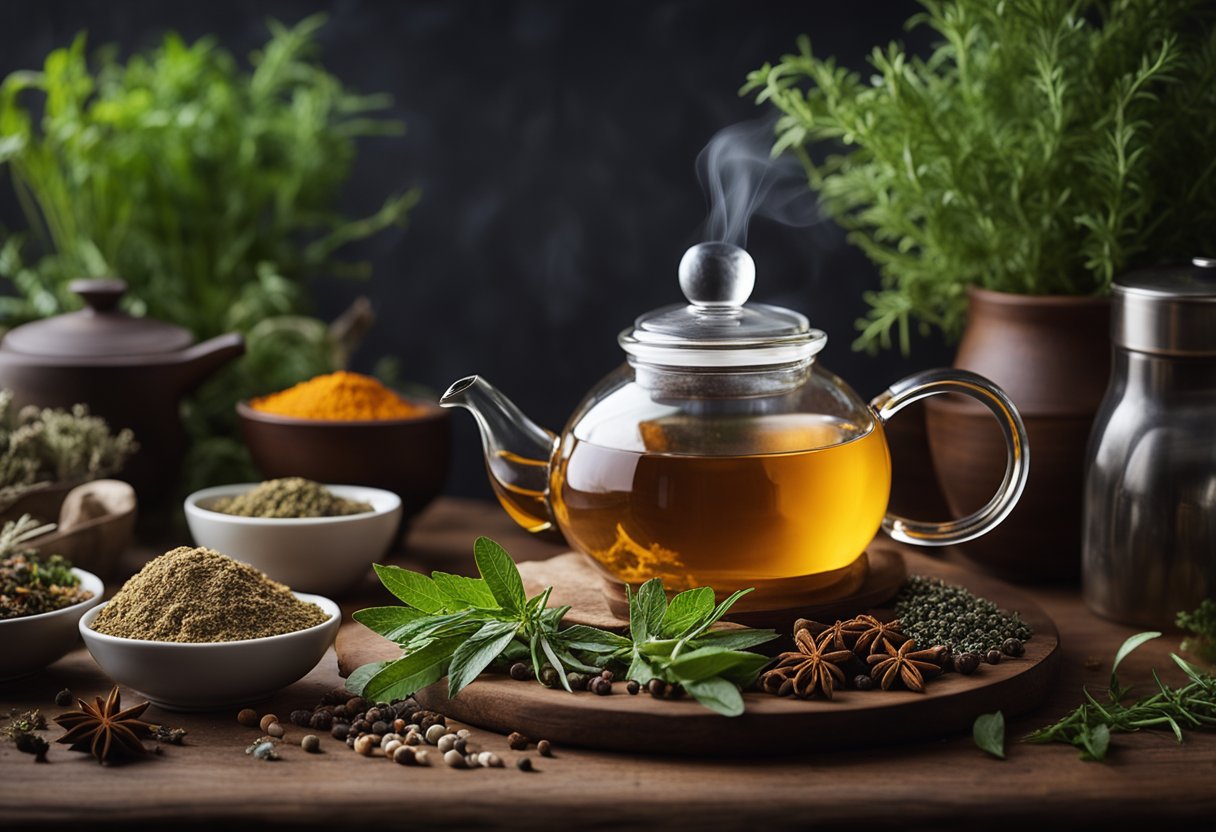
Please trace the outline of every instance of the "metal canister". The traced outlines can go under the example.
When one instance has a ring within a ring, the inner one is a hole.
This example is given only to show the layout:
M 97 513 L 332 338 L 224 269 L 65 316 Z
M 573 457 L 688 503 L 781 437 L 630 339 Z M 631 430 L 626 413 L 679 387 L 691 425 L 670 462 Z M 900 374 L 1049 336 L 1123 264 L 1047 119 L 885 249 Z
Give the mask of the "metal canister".
M 1083 540 L 1083 590 L 1086 603 L 1095 613 L 1126 623 L 1159 628 L 1171 628 L 1178 611 L 1194 609 L 1206 597 L 1216 597 L 1216 258 L 1196 257 L 1189 266 L 1138 271 L 1118 279 L 1113 286 L 1113 357 L 1111 381 L 1094 424 L 1088 447 Z

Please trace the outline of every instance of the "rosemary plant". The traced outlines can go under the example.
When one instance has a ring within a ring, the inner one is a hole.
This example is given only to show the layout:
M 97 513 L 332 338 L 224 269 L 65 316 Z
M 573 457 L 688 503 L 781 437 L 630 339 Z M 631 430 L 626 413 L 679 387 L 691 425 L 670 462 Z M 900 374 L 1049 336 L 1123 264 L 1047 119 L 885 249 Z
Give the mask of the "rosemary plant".
M 1210 149 L 1216 130 L 1216 11 L 1210 2 L 1194 0 L 921 0 L 925 10 L 908 21 L 908 26 L 929 26 L 941 39 L 927 58 L 910 54 L 899 42 L 872 50 L 869 73 L 853 72 L 813 53 L 809 37 L 799 38 L 797 52 L 750 73 L 741 92 L 780 109 L 774 153 L 793 152 L 802 162 L 822 209 L 850 231 L 850 239 L 881 267 L 883 290 L 866 295 L 872 311 L 859 324 L 858 348 L 889 347 L 896 337 L 906 353 L 913 321 L 957 335 L 964 323 L 968 285 L 1027 294 L 1103 294 L 1116 273 L 1142 265 L 1188 258 L 1208 248 L 1216 218 L 1216 157 Z

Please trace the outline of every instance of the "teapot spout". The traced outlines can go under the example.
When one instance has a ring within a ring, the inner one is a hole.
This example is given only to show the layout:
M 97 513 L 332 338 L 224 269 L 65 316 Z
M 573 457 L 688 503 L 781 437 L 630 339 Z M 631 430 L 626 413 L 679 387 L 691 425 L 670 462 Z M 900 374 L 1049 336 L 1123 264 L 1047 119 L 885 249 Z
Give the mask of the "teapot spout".
M 549 464 L 557 439 L 553 433 L 539 426 L 521 412 L 517 406 L 479 376 L 470 376 L 456 381 L 438 401 L 442 407 L 462 407 L 473 413 L 482 439 L 487 469 L 495 494 L 506 511 L 519 525 L 531 532 L 544 532 L 554 528 L 554 519 L 548 500 Z

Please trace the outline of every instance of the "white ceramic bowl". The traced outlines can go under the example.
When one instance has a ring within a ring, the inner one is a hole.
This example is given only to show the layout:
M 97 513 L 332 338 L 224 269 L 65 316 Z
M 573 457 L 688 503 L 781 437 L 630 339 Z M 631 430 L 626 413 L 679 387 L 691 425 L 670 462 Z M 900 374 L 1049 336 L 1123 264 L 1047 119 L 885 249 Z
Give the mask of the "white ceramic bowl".
M 92 597 L 73 605 L 54 611 L 0 621 L 0 675 L 1 682 L 33 673 L 61 658 L 78 643 L 77 625 L 84 613 L 101 602 L 104 592 L 103 582 L 95 574 L 74 567 L 73 572 L 80 580 L 81 587 L 92 592 Z
M 130 639 L 103 634 L 91 629 L 91 624 L 105 605 L 94 608 L 79 620 L 79 629 L 87 647 L 102 671 L 117 683 L 130 687 L 157 705 L 172 710 L 208 710 L 260 701 L 299 679 L 315 667 L 333 642 L 342 619 L 338 605 L 323 596 L 294 593 L 298 599 L 318 605 L 329 617 L 325 622 L 297 632 L 248 640 L 213 643 L 183 643 Z
M 208 506 L 219 498 L 235 496 L 253 490 L 257 483 L 219 486 L 198 491 L 185 498 L 185 512 L 190 532 L 198 545 L 212 549 L 249 564 L 296 590 L 337 594 L 349 588 L 366 574 L 372 563 L 385 554 L 400 523 L 401 499 L 393 492 L 369 487 L 340 485 L 326 485 L 336 496 L 371 504 L 374 511 L 354 515 L 316 518 L 258 518 L 229 515 L 209 510 Z

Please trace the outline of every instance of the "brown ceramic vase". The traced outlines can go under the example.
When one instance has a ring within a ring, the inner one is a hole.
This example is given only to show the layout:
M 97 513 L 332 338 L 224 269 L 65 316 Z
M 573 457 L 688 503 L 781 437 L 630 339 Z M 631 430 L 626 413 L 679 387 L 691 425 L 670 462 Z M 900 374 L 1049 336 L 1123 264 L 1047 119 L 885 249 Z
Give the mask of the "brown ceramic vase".
M 970 560 L 1001 577 L 1020 582 L 1071 582 L 1079 579 L 1085 450 L 1092 423 L 1107 386 L 1110 369 L 1110 301 L 1098 297 L 1032 296 L 973 289 L 969 291 L 969 319 L 953 366 L 986 376 L 1004 389 L 1019 409 L 1029 434 L 1030 461 L 1028 485 L 1011 515 L 995 531 L 959 547 Z M 942 396 L 926 402 L 929 445 L 939 484 L 954 516 L 963 516 L 984 504 L 995 491 L 1004 471 L 1005 447 L 991 414 L 966 400 Z

